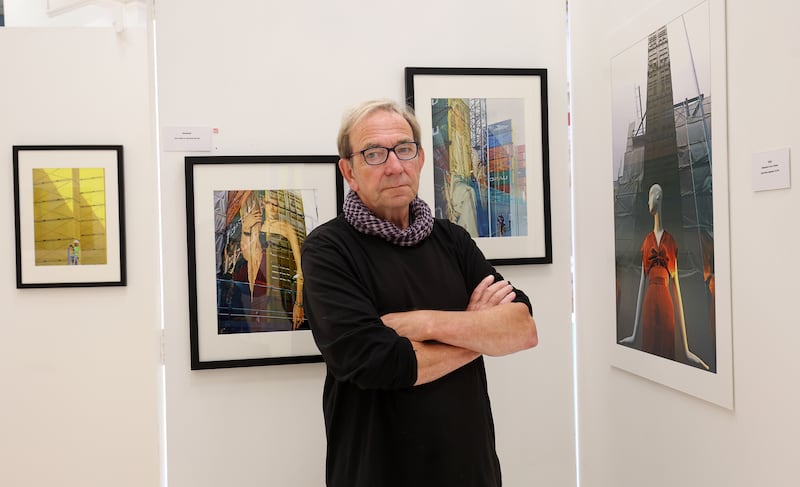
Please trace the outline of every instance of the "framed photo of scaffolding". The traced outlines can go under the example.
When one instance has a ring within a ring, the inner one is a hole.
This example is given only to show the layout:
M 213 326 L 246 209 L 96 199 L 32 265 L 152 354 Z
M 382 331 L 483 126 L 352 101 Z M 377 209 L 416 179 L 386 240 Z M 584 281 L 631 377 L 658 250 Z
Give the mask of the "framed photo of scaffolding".
M 209 156 L 185 158 L 191 362 L 191 369 L 204 369 L 313 362 L 320 362 L 322 358 L 309 329 L 302 303 L 303 276 L 299 250 L 309 231 L 337 215 L 343 203 L 343 182 L 337 165 L 339 156 Z
M 406 67 L 405 72 L 406 100 L 414 108 L 421 127 L 421 143 L 426 159 L 421 175 L 419 194 L 433 210 L 436 217 L 449 219 L 467 229 L 488 259 L 495 265 L 534 264 L 552 263 L 551 223 L 550 218 L 547 69 L 444 68 Z
M 123 165 L 123 149 L 121 145 L 27 146 L 12 146 L 13 164 L 16 251 L 16 288 L 126 286 Z
M 611 354 L 613 366 L 727 408 L 733 409 L 728 192 L 725 27 L 724 0 L 662 1 L 618 34 L 611 57 L 614 217 L 616 317 Z

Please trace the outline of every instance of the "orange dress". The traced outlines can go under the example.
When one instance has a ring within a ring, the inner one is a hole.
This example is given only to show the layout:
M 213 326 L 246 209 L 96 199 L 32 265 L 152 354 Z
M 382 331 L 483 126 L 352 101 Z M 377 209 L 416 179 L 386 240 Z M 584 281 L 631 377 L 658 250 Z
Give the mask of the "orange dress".
M 670 359 L 675 359 L 675 313 L 672 295 L 670 291 L 670 280 L 677 271 L 677 246 L 671 234 L 664 231 L 659 245 L 653 232 L 649 233 L 645 238 L 641 248 L 643 268 L 647 279 L 641 317 L 642 331 L 642 351 L 658 355 Z

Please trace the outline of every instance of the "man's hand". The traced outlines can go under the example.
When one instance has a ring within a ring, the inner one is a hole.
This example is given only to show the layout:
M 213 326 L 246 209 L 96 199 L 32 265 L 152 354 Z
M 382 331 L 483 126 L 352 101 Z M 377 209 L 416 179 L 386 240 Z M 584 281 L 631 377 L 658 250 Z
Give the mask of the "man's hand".
M 489 275 L 480 282 L 473 291 L 468 305 L 466 311 L 475 311 L 492 307 L 499 304 L 512 302 L 516 296 L 510 283 L 506 280 L 494 282 L 494 276 Z
M 384 324 L 393 329 L 400 335 L 415 341 L 423 342 L 436 339 L 433 335 L 433 322 L 437 316 L 443 316 L 431 310 L 418 310 L 412 311 L 386 314 L 381 317 Z M 466 311 L 477 311 L 491 308 L 500 304 L 512 302 L 516 295 L 511 285 L 506 281 L 493 282 L 495 278 L 491 274 L 478 283 L 471 296 Z

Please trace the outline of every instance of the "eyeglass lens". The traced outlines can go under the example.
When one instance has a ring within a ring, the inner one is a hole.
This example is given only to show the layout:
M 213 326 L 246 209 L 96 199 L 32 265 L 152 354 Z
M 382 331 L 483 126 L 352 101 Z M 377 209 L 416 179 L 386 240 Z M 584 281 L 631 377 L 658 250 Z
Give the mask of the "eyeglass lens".
M 405 142 L 399 144 L 392 148 L 376 147 L 364 150 L 362 154 L 367 164 L 374 165 L 383 164 L 388 158 L 389 151 L 393 151 L 399 160 L 410 160 L 417 156 L 418 149 L 416 142 Z

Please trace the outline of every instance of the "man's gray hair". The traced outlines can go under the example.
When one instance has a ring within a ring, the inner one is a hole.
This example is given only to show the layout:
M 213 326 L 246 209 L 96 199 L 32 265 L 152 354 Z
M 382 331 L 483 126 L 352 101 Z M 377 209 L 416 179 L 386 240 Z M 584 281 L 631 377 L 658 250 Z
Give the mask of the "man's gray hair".
M 390 99 L 378 99 L 364 102 L 359 104 L 346 112 L 343 116 L 342 121 L 337 140 L 338 150 L 340 158 L 349 160 L 353 150 L 351 146 L 349 137 L 354 127 L 369 115 L 377 111 L 385 111 L 401 115 L 409 124 L 411 128 L 414 141 L 420 142 L 420 127 L 412 108 L 408 106 L 402 105 Z

